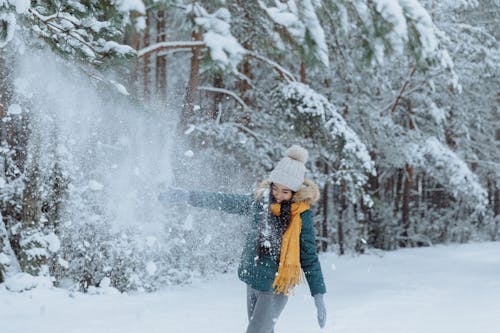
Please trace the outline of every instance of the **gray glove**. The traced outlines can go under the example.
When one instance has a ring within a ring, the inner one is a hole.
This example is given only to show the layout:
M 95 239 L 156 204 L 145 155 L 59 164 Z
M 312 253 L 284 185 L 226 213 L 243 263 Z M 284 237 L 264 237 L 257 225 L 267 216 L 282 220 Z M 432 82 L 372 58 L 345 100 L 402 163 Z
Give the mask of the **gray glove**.
M 324 328 L 326 321 L 327 314 L 325 305 L 324 300 L 323 298 L 324 294 L 317 294 L 313 296 L 314 298 L 315 305 L 317 309 L 317 317 L 320 328 Z
M 167 188 L 159 194 L 158 199 L 160 201 L 165 204 L 174 203 L 180 203 L 187 202 L 189 199 L 189 191 L 181 189 L 174 188 L 168 187 L 170 188 Z

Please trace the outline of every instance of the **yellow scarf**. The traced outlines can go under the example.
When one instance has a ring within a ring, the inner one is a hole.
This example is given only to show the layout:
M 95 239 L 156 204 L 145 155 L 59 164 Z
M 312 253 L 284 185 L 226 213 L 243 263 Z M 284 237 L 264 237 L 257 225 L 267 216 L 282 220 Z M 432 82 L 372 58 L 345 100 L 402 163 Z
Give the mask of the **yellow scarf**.
M 282 293 L 286 296 L 297 284 L 298 286 L 302 277 L 300 263 L 300 237 L 302 222 L 300 214 L 310 208 L 310 205 L 304 202 L 299 202 L 297 203 L 292 203 L 290 223 L 287 229 L 283 234 L 278 272 L 275 278 L 272 286 L 277 294 Z M 271 212 L 276 216 L 280 215 L 281 204 L 271 204 Z

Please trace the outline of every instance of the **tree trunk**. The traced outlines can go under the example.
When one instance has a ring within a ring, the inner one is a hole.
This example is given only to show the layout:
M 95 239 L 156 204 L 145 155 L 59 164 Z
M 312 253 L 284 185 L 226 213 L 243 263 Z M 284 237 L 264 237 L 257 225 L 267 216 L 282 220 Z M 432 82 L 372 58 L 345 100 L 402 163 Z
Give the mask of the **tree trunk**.
M 4 105 L 3 106 L 1 99 L 0 102 L 0 122 L 3 123 L 3 121 L 2 121 L 5 110 Z M 3 133 L 3 127 L 4 126 L 0 125 L 0 141 L 2 138 L 1 133 Z M 1 91 L 0 89 L 0 93 L 1 95 Z
M 403 192 L 402 213 L 402 221 L 403 231 L 402 235 L 403 239 L 399 246 L 406 247 L 411 246 L 409 238 L 408 230 L 410 226 L 410 199 L 412 183 L 413 172 L 413 168 L 407 164 L 405 167 L 406 172 L 405 176 Z
M 329 186 L 328 181 L 326 181 L 323 189 L 322 202 L 322 207 L 323 217 L 321 225 L 321 243 L 320 248 L 322 252 L 326 252 L 328 247 L 327 238 L 328 240 L 328 218 L 329 206 L 328 208 L 329 198 L 328 194 L 329 190 Z M 325 163 L 325 170 L 324 168 L 325 175 L 329 175 L 329 167 L 327 163 Z
M 395 193 L 394 208 L 393 212 L 395 217 L 400 210 L 401 193 L 403 180 L 403 171 L 402 169 L 398 169 Z
M 193 48 L 192 50 L 191 67 L 190 74 L 186 96 L 183 110 L 180 123 L 182 128 L 186 128 L 188 123 L 194 118 L 194 106 L 195 94 L 199 85 L 200 67 L 200 58 L 201 52 L 200 48 Z M 202 37 L 202 32 L 195 30 L 192 34 L 192 41 L 201 41 Z
M 302 57 L 301 61 L 300 72 L 300 82 L 304 83 L 305 84 L 307 83 L 306 72 L 306 65 L 304 60 Z
M 393 175 L 389 176 L 391 177 L 387 177 L 385 187 L 384 200 L 387 202 L 392 202 L 394 199 L 394 190 Z
M 128 86 L 132 88 L 135 93 L 135 94 L 140 96 L 140 92 L 141 92 L 139 85 L 141 75 L 140 74 L 140 59 L 135 57 L 134 61 L 134 65 L 129 79 Z M 141 36 L 139 32 L 135 32 L 135 34 L 133 37 L 132 44 L 134 48 L 134 49 L 139 50 L 141 43 Z
M 346 196 L 347 190 L 347 185 L 345 181 L 342 181 L 340 197 L 340 203 L 339 218 L 337 232 L 338 232 L 339 252 L 340 256 L 341 255 L 345 254 L 345 242 L 343 226 L 343 220 L 345 216 L 347 209 L 347 200 Z
M 165 54 L 160 54 L 156 53 L 156 90 L 157 96 L 159 100 L 163 104 L 165 104 L 167 99 L 167 58 Z M 166 41 L 165 14 L 164 10 L 159 10 L 157 14 L 157 41 L 158 43 Z
M 150 99 L 150 55 L 145 55 L 143 61 L 143 85 L 144 99 L 145 103 L 148 103 Z M 150 46 L 150 15 L 151 15 L 150 11 L 146 11 L 146 18 L 144 31 L 143 42 L 143 48 Z
M 381 231 L 377 221 L 374 221 L 371 210 L 362 203 L 362 208 L 367 220 L 368 226 L 368 235 L 370 243 L 375 246 L 378 246 Z M 369 193 L 376 201 L 380 201 L 382 197 L 381 194 L 382 189 L 381 188 L 379 178 L 379 170 L 377 170 L 376 175 L 369 174 L 368 187 Z M 372 161 L 376 161 L 376 153 L 371 150 L 370 155 Z
M 500 191 L 495 182 L 493 185 L 493 189 L 494 193 L 493 198 L 493 205 L 494 219 L 495 227 L 494 229 L 495 231 L 493 235 L 493 240 L 496 241 L 497 239 L 497 234 L 499 229 L 500 217 L 499 218 L 500 212 Z
M 248 92 L 252 89 L 250 84 L 247 80 L 240 80 L 240 95 L 246 106 L 251 106 L 252 102 Z M 248 58 L 246 58 L 242 65 L 243 74 L 248 80 L 252 80 L 253 78 L 252 66 Z M 242 121 L 243 126 L 247 127 L 250 125 L 251 119 L 250 108 L 246 108 Z M 248 49 L 249 46 L 243 46 Z
M 422 182 L 421 191 L 421 199 L 420 203 L 422 208 L 421 211 L 421 217 L 424 217 L 428 206 L 427 205 L 427 195 L 428 197 L 427 188 L 427 179 L 425 173 L 422 173 L 421 178 L 421 184 Z
M 216 119 L 219 113 L 219 108 L 221 108 L 221 104 L 223 100 L 224 95 L 222 93 L 218 92 L 214 92 L 213 95 L 212 107 L 210 108 L 209 113 L 208 115 L 210 119 Z M 224 88 L 224 82 L 221 73 L 218 72 L 214 74 L 213 86 L 216 88 Z
M 497 187 L 495 181 L 493 184 L 493 193 L 494 191 L 493 200 L 493 208 L 494 216 L 497 217 L 500 215 L 500 189 Z
M 250 52 L 254 50 L 253 43 L 255 43 L 258 38 L 258 33 L 256 32 L 254 23 L 256 18 L 255 11 L 259 6 L 257 3 L 245 0 L 236 0 L 235 4 L 240 12 L 241 24 L 242 29 L 237 37 L 238 40 L 242 40 L 242 44 L 243 48 Z M 250 57 L 245 57 L 239 66 L 239 70 L 242 75 L 236 84 L 240 97 L 247 106 L 252 106 L 252 100 L 249 94 L 252 89 L 251 81 L 254 79 L 253 68 L 252 64 L 250 61 Z M 244 113 L 240 121 L 243 126 L 249 127 L 251 122 L 251 117 L 250 110 L 253 108 L 247 108 Z
M 252 66 L 248 58 L 245 58 L 241 65 L 240 64 L 241 69 L 241 73 L 244 75 L 245 79 L 240 79 L 237 84 L 239 90 L 240 96 L 246 105 L 250 105 L 252 101 L 248 95 L 248 93 L 252 88 L 248 80 L 254 79 L 253 78 Z M 252 50 L 251 49 L 249 44 L 243 44 L 243 47 L 248 50 Z
M 414 204 L 415 212 L 418 212 L 420 207 L 421 187 L 421 179 L 420 174 L 417 174 L 415 177 L 415 192 L 416 194 L 412 197 L 412 201 Z

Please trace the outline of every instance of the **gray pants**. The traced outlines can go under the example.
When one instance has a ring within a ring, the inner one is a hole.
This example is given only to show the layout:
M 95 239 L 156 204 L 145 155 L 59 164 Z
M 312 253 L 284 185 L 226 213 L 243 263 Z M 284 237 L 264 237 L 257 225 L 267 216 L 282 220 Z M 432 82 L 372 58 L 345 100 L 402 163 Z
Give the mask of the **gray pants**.
M 282 294 L 277 295 L 273 292 L 265 292 L 259 291 L 247 286 L 247 307 L 249 323 L 246 333 L 274 333 L 274 326 L 279 316 L 283 310 L 288 300 L 288 297 Z

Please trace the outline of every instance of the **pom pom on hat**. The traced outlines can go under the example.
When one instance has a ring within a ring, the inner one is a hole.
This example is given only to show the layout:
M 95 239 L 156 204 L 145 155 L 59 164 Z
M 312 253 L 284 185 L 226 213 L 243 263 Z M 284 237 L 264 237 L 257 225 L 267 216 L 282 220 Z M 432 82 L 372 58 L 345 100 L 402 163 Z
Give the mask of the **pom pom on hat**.
M 306 171 L 305 164 L 308 158 L 308 151 L 305 149 L 297 145 L 293 145 L 285 151 L 286 156 L 279 161 L 269 176 L 270 181 L 284 186 L 296 192 L 300 189 L 304 181 L 305 171 Z
M 307 161 L 308 157 L 308 151 L 300 146 L 296 145 L 292 146 L 286 150 L 285 154 L 292 159 L 305 163 Z

